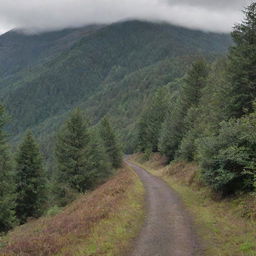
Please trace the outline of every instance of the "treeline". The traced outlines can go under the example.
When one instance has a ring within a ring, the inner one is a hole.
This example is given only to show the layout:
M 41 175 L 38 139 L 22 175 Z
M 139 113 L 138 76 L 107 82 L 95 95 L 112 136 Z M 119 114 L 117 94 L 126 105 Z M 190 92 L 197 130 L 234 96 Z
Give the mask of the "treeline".
M 241 24 L 235 25 L 232 34 L 234 44 L 230 49 L 227 57 L 217 60 L 213 63 L 209 63 L 203 59 L 198 59 L 184 77 L 165 87 L 158 90 L 152 98 L 140 119 L 138 126 L 138 140 L 137 149 L 146 153 L 159 152 L 168 157 L 170 161 L 177 160 L 196 161 L 200 164 L 202 179 L 215 190 L 225 195 L 241 191 L 254 191 L 256 186 L 256 48 L 256 3 L 252 3 L 245 11 L 245 19 Z
M 12 156 L 7 141 L 7 136 L 4 131 L 4 126 L 8 118 L 5 112 L 4 107 L 0 105 L 0 233 L 7 231 L 16 225 L 25 223 L 30 218 L 35 218 L 39 217 L 43 214 L 51 207 L 62 207 L 76 198 L 79 193 L 83 193 L 91 189 L 111 175 L 114 169 L 119 168 L 122 163 L 122 155 L 119 143 L 108 119 L 105 117 L 97 127 L 91 127 L 88 117 L 78 109 L 73 112 L 60 130 L 56 136 L 55 163 L 54 172 L 51 177 L 47 177 L 44 158 L 32 133 L 28 132 L 19 146 L 16 152 Z

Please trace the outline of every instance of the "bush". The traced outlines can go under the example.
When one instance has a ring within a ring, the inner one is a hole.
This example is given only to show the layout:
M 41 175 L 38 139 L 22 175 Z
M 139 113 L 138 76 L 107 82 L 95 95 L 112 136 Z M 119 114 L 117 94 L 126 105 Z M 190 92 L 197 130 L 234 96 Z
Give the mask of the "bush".
M 221 123 L 221 127 L 218 135 L 204 138 L 197 141 L 198 159 L 203 170 L 202 173 L 204 180 L 216 190 L 225 194 L 229 194 L 241 190 L 251 191 L 255 188 L 256 164 L 255 149 L 256 151 L 256 112 L 240 119 L 227 121 Z
M 66 184 L 62 183 L 57 183 L 53 189 L 54 199 L 53 201 L 59 206 L 57 207 L 63 207 L 77 199 L 80 194 L 78 191 L 72 188 Z
M 57 206 L 58 205 L 56 205 L 52 207 L 47 210 L 46 215 L 47 216 L 54 216 L 61 212 L 62 208 Z
M 193 161 L 194 159 L 194 155 L 196 150 L 195 143 L 196 134 L 194 130 L 190 130 L 183 138 L 181 142 L 180 147 L 177 154 L 177 158 L 179 158 L 186 161 Z

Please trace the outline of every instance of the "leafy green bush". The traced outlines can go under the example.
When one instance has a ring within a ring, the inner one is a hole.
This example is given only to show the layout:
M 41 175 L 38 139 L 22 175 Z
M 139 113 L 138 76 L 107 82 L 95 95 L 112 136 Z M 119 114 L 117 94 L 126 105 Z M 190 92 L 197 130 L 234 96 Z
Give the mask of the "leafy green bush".
M 194 159 L 194 155 L 196 150 L 195 143 L 195 139 L 197 138 L 197 134 L 196 134 L 194 129 L 192 130 L 190 130 L 183 138 L 181 142 L 180 147 L 176 155 L 177 155 L 177 158 L 180 158 L 187 161 L 193 161 Z
M 52 207 L 47 210 L 46 215 L 47 216 L 54 216 L 61 212 L 62 208 L 56 205 Z
M 255 154 L 256 148 L 256 112 L 236 120 L 234 119 L 227 121 L 221 123 L 221 127 L 218 135 L 197 140 L 198 156 L 199 161 L 203 170 L 202 173 L 204 180 L 216 190 L 226 194 L 233 193 L 240 190 L 253 190 L 255 185 L 256 165 L 256 158 Z

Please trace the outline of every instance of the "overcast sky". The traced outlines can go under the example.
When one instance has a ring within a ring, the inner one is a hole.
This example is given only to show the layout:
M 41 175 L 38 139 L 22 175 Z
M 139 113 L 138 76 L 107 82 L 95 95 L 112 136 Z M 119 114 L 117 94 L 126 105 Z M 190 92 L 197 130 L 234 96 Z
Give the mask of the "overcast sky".
M 29 31 L 46 31 L 69 27 L 74 27 L 94 23 L 108 23 L 128 19 L 140 19 L 157 21 L 159 20 L 186 27 L 200 29 L 208 31 L 229 32 L 232 28 L 233 24 L 242 20 L 242 9 L 252 0 L 0 0 L 0 34 L 13 28 L 25 28 Z

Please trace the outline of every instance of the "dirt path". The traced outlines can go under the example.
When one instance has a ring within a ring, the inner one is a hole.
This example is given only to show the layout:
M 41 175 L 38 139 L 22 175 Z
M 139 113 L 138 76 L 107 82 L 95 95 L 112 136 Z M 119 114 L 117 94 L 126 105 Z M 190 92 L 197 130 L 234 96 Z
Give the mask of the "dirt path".
M 192 222 L 177 194 L 162 180 L 150 174 L 143 169 L 133 164 L 128 162 L 128 165 L 132 167 L 141 179 L 146 189 L 146 212 L 147 214 L 145 223 L 135 245 L 135 248 L 131 256 L 198 256 L 202 255 L 199 248 L 197 237 L 193 231 Z

